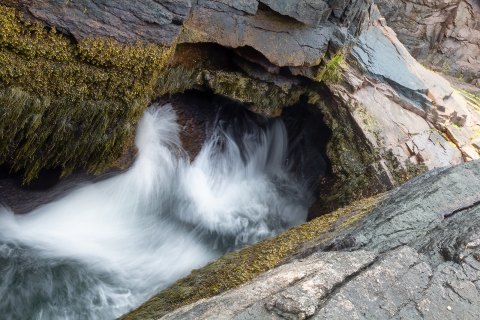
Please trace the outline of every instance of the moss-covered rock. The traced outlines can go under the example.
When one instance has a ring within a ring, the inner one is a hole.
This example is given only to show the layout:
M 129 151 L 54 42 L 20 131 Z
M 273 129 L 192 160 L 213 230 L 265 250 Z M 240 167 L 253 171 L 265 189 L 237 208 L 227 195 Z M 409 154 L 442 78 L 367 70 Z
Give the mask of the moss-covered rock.
M 271 116 L 281 114 L 282 107 L 295 104 L 305 90 L 298 88 L 290 88 L 278 86 L 272 83 L 249 77 L 238 71 L 229 71 L 210 69 L 192 68 L 188 68 L 182 65 L 167 67 L 160 77 L 157 83 L 155 92 L 157 96 L 170 95 L 183 92 L 192 89 L 210 90 L 213 94 L 224 96 L 243 103 L 249 106 L 253 111 Z
M 282 106 L 294 103 L 300 97 L 300 91 L 281 87 L 271 83 L 251 78 L 238 71 L 217 69 L 199 64 L 188 66 L 181 64 L 173 64 L 166 67 L 175 50 L 175 46 L 167 47 L 146 43 L 123 44 L 108 38 L 85 38 L 76 43 L 53 28 L 46 28 L 40 21 L 30 21 L 12 7 L 0 6 L 0 113 L 4 121 L 0 122 L 1 144 L 0 163 L 8 164 L 16 171 L 23 171 L 26 183 L 35 178 L 41 169 L 59 167 L 67 174 L 78 167 L 98 172 L 112 165 L 125 149 L 132 145 L 135 125 L 146 106 L 155 97 L 173 94 L 194 88 L 199 88 L 243 102 L 251 106 L 257 111 L 269 114 L 278 113 Z
M 340 51 L 335 54 L 329 59 L 325 60 L 318 68 L 315 77 L 314 76 L 315 81 L 329 83 L 334 83 L 338 82 L 342 79 L 342 75 L 341 68 L 345 63 L 345 57 L 344 53 Z
M 0 6 L 0 114 L 2 118 L 0 125 L 1 140 L 0 149 L 0 163 L 8 163 L 15 170 L 23 170 L 26 183 L 34 178 L 42 168 L 61 167 L 66 174 L 76 168 L 83 167 L 95 171 L 103 169 L 114 161 L 131 141 L 136 123 L 151 99 L 154 87 L 161 71 L 168 61 L 174 49 L 151 44 L 140 43 L 125 45 L 110 39 L 87 38 L 76 44 L 53 28 L 47 29 L 42 23 L 25 19 L 22 14 L 10 7 Z

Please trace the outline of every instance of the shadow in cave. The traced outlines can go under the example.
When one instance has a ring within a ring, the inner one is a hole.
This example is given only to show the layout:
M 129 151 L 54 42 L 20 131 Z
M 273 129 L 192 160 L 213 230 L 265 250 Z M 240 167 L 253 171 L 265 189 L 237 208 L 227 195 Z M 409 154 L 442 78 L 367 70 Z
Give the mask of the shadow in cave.
M 180 133 L 183 148 L 186 150 L 192 160 L 195 158 L 207 138 L 211 136 L 214 128 L 220 126 L 224 130 L 230 131 L 236 141 L 240 141 L 243 134 L 256 127 L 265 128 L 269 119 L 265 117 L 248 110 L 248 106 L 231 99 L 215 94 L 209 91 L 189 90 L 186 92 L 169 97 L 158 98 L 155 102 L 161 105 L 163 104 L 170 103 L 177 114 L 177 121 L 180 125 L 182 129 Z
M 323 178 L 332 176 L 332 168 L 331 163 L 327 155 L 327 146 L 331 138 L 332 134 L 331 130 L 324 121 L 324 116 L 318 108 L 312 105 L 308 104 L 306 97 L 302 97 L 300 101 L 295 105 L 283 109 L 282 117 L 287 129 L 289 146 L 288 161 L 292 164 L 294 173 L 302 179 L 307 184 L 307 188 L 313 192 L 315 198 L 319 198 L 321 181 Z M 309 221 L 317 216 L 310 211 L 308 217 Z
M 60 198 L 70 191 L 82 185 L 89 183 L 106 179 L 121 171 L 112 170 L 103 174 L 98 176 L 88 173 L 84 170 L 77 170 L 67 177 L 61 178 L 61 168 L 47 169 L 42 169 L 39 173 L 37 177 L 28 184 L 23 184 L 23 179 L 24 175 L 22 171 L 13 172 L 10 166 L 6 165 L 0 165 L 0 206 L 5 206 L 11 209 L 17 214 L 22 214 L 27 213 L 40 206 Z
M 24 172 L 20 171 L 14 172 L 10 166 L 5 164 L 0 166 L 0 180 L 6 179 L 11 180 L 13 184 L 20 188 L 25 190 L 40 191 L 46 190 L 56 185 L 60 180 L 62 172 L 60 168 L 46 169 L 42 169 L 34 179 L 27 184 L 23 183 Z
M 213 127 L 220 125 L 226 130 L 230 130 L 236 141 L 240 141 L 242 135 L 255 128 L 265 128 L 271 119 L 248 110 L 249 106 L 208 91 L 189 90 L 182 94 L 177 94 L 170 98 L 158 99 L 159 103 L 171 103 L 178 115 L 182 130 L 181 136 L 184 147 L 190 155 L 191 159 L 194 159 L 205 139 L 210 136 Z M 326 125 L 322 112 L 315 106 L 308 104 L 307 97 L 302 97 L 297 104 L 284 108 L 281 117 L 286 127 L 288 139 L 288 152 L 287 165 L 290 170 L 299 181 L 303 181 L 306 190 L 310 190 L 317 200 L 326 180 L 332 180 L 332 168 L 330 160 L 327 155 L 327 147 L 332 135 L 330 128 Z M 312 209 L 309 213 L 308 221 L 319 215 Z

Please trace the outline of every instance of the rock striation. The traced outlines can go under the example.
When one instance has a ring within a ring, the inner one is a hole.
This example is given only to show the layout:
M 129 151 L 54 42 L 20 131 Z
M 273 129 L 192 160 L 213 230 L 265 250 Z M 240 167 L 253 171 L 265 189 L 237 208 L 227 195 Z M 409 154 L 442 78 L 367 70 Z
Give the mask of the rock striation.
M 348 44 L 351 39 L 362 27 L 366 13 L 372 2 L 368 1 L 347 1 L 343 7 L 336 7 L 338 18 L 332 12 L 332 8 L 324 1 L 260 1 L 263 6 L 256 3 L 254 12 L 250 2 L 232 5 L 227 1 L 220 2 L 212 1 L 199 1 L 198 5 L 193 7 L 191 15 L 185 22 L 185 30 L 180 38 L 180 42 L 212 42 L 231 48 L 237 48 L 247 46 L 252 48 L 259 52 L 275 65 L 279 67 L 290 66 L 290 67 L 313 66 L 320 64 L 321 60 L 332 46 L 339 48 Z
M 386 152 L 390 150 L 400 162 L 423 163 L 430 169 L 454 164 L 478 158 L 478 151 L 472 143 L 480 127 L 480 118 L 476 105 L 471 105 L 443 78 L 419 64 L 398 40 L 392 30 L 384 25 L 381 17 L 363 31 L 352 51 L 352 56 L 361 67 L 362 73 L 354 72 L 347 68 L 345 79 L 354 91 L 342 99 L 353 101 L 358 107 L 352 113 L 357 122 L 372 143 Z M 340 96 L 345 92 L 344 88 L 339 88 Z

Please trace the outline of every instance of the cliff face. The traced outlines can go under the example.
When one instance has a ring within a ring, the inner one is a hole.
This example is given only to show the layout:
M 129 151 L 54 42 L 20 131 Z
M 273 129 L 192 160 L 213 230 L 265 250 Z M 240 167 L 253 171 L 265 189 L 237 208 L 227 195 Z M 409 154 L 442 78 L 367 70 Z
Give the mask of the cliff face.
M 480 3 L 475 0 L 422 1 L 401 1 L 379 0 L 377 4 L 391 27 L 395 30 L 400 40 L 409 50 L 413 56 L 434 69 L 461 79 L 467 82 L 480 86 Z
M 128 161 L 117 161 L 132 145 L 133 129 L 141 113 L 151 101 L 160 97 L 168 103 L 168 96 L 192 90 L 205 91 L 239 101 L 252 110 L 268 116 L 280 115 L 286 107 L 304 105 L 308 110 L 321 110 L 322 120 L 332 133 L 312 139 L 319 145 L 323 145 L 331 167 L 327 176 L 313 178 L 321 193 L 321 200 L 311 212 L 314 216 L 355 199 L 384 191 L 426 170 L 478 158 L 478 102 L 469 103 L 442 78 L 420 66 L 409 54 L 387 26 L 372 1 L 196 1 L 141 1 L 137 2 L 51 1 L 3 1 L 1 57 L 4 61 L 0 75 L 4 113 L 9 120 L 2 123 L 2 163 L 23 172 L 28 182 L 43 168 L 61 168 L 64 175 L 80 167 L 102 173 L 107 167 L 128 165 Z M 25 124 L 12 129 L 8 124 L 20 122 Z

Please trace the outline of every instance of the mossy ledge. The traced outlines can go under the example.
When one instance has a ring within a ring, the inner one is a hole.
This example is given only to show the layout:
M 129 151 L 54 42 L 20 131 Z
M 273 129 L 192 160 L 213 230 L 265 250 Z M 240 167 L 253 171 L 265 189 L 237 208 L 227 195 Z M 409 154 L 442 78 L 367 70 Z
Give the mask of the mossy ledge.
M 190 275 L 178 281 L 152 298 L 137 309 L 121 318 L 125 320 L 142 319 L 157 319 L 171 311 L 183 306 L 193 303 L 201 299 L 214 296 L 245 283 L 262 273 L 282 264 L 286 259 L 302 252 L 312 246 L 326 245 L 334 239 L 351 231 L 374 209 L 385 199 L 386 193 L 359 201 L 351 205 L 322 216 L 302 225 L 293 228 L 274 238 L 265 240 L 256 244 L 228 254 L 200 269 L 192 271 Z
M 253 78 L 250 78 L 238 71 L 227 71 L 211 69 L 193 68 L 188 68 L 182 65 L 167 67 L 160 77 L 155 87 L 155 92 L 157 96 L 171 95 L 184 92 L 191 89 L 195 89 L 210 90 L 213 94 L 224 96 L 242 103 L 250 107 L 252 111 L 270 116 L 275 116 L 281 113 L 282 107 L 294 104 L 299 101 L 300 96 L 306 91 L 296 87 L 291 88 L 281 87 L 271 83 Z
M 41 169 L 59 167 L 67 174 L 77 168 L 84 168 L 96 172 L 111 166 L 131 142 L 136 123 L 152 98 L 154 87 L 162 70 L 168 62 L 175 48 L 145 43 L 122 44 L 112 39 L 102 38 L 87 38 L 77 43 L 59 33 L 53 28 L 46 28 L 40 21 L 29 21 L 16 9 L 0 5 L 0 117 L 0 164 L 9 164 L 14 171 L 23 171 L 25 183 L 35 178 Z

